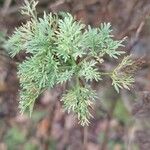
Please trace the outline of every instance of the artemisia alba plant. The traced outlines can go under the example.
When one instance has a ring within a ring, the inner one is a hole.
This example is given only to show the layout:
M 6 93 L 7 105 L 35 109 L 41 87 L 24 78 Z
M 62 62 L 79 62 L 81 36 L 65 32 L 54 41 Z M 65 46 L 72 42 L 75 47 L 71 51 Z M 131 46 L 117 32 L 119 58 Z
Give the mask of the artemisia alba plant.
M 130 58 L 130 56 L 125 57 L 119 65 L 113 70 L 109 72 L 102 72 L 98 65 L 104 62 L 103 57 L 106 55 L 112 58 L 116 59 L 125 52 L 116 49 L 123 46 L 122 41 L 114 40 L 110 23 L 102 23 L 99 28 L 86 27 L 85 25 L 78 21 L 69 13 L 64 13 L 60 15 L 50 13 L 48 14 L 44 13 L 42 18 L 37 17 L 37 13 L 36 8 L 37 2 L 33 1 L 29 2 L 26 0 L 22 9 L 22 14 L 30 16 L 30 20 L 18 28 L 16 28 L 13 34 L 7 42 L 6 46 L 11 56 L 13 57 L 21 51 L 25 51 L 28 57 L 18 66 L 18 76 L 20 80 L 21 89 L 20 94 L 20 106 L 21 112 L 28 110 L 32 112 L 35 101 L 44 90 L 52 88 L 59 84 L 67 84 L 68 86 L 61 100 L 63 103 L 65 111 L 74 112 L 77 116 L 81 125 L 87 125 L 91 116 L 90 108 L 97 97 L 96 92 L 91 87 L 91 82 L 95 80 L 98 82 L 103 79 L 103 76 L 109 76 L 112 80 L 112 84 L 118 93 L 120 89 L 124 88 L 128 89 L 134 81 L 132 73 L 126 73 L 123 68 L 126 68 L 133 65 L 133 61 Z

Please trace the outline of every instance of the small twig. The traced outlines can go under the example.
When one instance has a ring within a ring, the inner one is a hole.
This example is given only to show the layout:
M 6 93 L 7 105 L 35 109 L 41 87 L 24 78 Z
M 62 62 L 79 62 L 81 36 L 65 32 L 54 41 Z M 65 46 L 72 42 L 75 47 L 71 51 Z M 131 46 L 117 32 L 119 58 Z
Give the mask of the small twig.
M 128 52 L 136 45 L 139 40 L 139 36 L 142 30 L 145 23 L 145 18 L 140 24 L 137 29 L 135 34 L 133 42 L 128 46 L 127 51 Z
M 48 117 L 47 115 L 48 123 L 49 123 L 48 126 L 47 133 L 46 137 L 47 137 L 44 141 L 44 147 L 43 145 L 44 149 L 44 150 L 48 150 L 49 148 L 49 137 L 51 136 L 51 132 L 54 119 L 55 115 L 55 112 L 59 98 L 63 91 L 63 89 L 65 85 L 61 87 L 59 87 L 60 89 L 60 91 L 57 91 L 55 88 L 56 91 L 54 92 L 58 92 L 58 95 L 56 96 L 54 96 L 53 100 L 49 108 Z
M 49 123 L 49 125 L 47 135 L 48 138 L 46 140 L 44 144 L 44 150 L 48 150 L 49 148 L 49 138 L 51 134 L 52 124 L 54 119 L 56 106 L 57 102 L 57 100 L 56 100 L 54 101 L 53 102 L 53 103 L 50 108 L 49 113 L 49 117 L 48 115 L 49 119 L 48 117 Z
M 133 126 L 131 129 L 130 134 L 128 133 L 129 136 L 127 137 L 129 138 L 127 142 L 127 150 L 132 150 L 132 146 L 134 142 L 134 137 L 136 129 L 136 126 Z
M 124 37 L 125 36 L 130 32 L 129 28 L 132 21 L 132 20 L 134 13 L 136 7 L 139 1 L 140 0 L 135 0 L 133 6 L 132 4 L 132 8 L 130 12 L 129 13 L 127 21 L 124 23 L 123 28 L 124 29 L 126 30 L 122 30 L 124 31 L 120 34 L 120 37 Z

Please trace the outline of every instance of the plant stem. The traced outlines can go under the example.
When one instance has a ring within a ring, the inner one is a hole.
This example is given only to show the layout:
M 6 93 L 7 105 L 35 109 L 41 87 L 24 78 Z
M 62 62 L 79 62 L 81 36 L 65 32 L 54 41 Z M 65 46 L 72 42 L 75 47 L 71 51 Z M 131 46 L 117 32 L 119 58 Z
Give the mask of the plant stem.
M 45 141 L 44 146 L 44 150 L 48 150 L 49 148 L 49 138 L 51 135 L 51 131 L 54 118 L 55 114 L 56 104 L 57 104 L 57 100 L 54 100 L 52 104 L 49 109 L 48 118 L 49 124 L 47 133 L 47 137 L 48 137 Z
M 110 76 L 114 73 L 112 72 L 100 72 L 101 75 L 110 75 Z
M 84 127 L 83 128 L 83 150 L 86 150 L 88 139 L 88 127 L 86 126 Z
M 117 103 L 117 99 L 113 99 L 115 100 L 113 101 L 108 115 L 108 119 L 105 130 L 104 135 L 104 139 L 101 145 L 101 146 L 100 150 L 106 150 L 107 149 L 108 137 L 110 129 L 110 123 L 112 119 L 115 108 Z

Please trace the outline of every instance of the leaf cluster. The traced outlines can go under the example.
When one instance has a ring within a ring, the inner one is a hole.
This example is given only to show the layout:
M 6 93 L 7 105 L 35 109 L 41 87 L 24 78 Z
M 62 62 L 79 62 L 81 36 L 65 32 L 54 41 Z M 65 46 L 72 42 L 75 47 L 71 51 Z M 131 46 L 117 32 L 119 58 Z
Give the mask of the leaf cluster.
M 6 47 L 10 55 L 13 57 L 22 51 L 25 51 L 28 56 L 18 67 L 18 75 L 20 79 L 21 90 L 20 93 L 20 105 L 21 113 L 29 109 L 31 114 L 36 99 L 45 89 L 52 88 L 58 84 L 63 84 L 70 83 L 68 89 L 62 98 L 64 107 L 68 112 L 72 111 L 78 116 L 79 122 L 83 125 L 88 124 L 91 116 L 90 108 L 96 97 L 96 93 L 90 87 L 92 81 L 101 81 L 104 74 L 97 65 L 103 63 L 103 56 L 107 55 L 112 58 L 116 59 L 125 52 L 116 49 L 122 46 L 123 40 L 114 40 L 110 23 L 103 23 L 97 28 L 86 27 L 85 25 L 75 19 L 71 14 L 67 13 L 61 16 L 51 13 L 47 14 L 44 12 L 43 18 L 38 18 L 36 8 L 37 2 L 33 1 L 29 2 L 26 0 L 22 10 L 22 14 L 30 16 L 30 20 L 29 20 L 19 28 L 16 28 L 13 34 L 6 43 Z M 112 83 L 117 91 L 119 92 L 119 88 L 128 88 L 133 81 L 133 77 L 126 74 L 120 74 L 120 69 L 124 67 L 132 64 L 129 57 L 126 57 L 111 73 L 107 73 L 112 79 Z

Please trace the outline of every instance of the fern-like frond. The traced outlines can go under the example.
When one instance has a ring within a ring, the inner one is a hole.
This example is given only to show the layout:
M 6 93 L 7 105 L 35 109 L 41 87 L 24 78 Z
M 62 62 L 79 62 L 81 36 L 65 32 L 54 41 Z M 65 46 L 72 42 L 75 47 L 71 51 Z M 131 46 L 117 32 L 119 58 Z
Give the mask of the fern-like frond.
M 94 91 L 91 89 L 85 87 L 81 87 L 79 88 L 73 88 L 73 89 L 68 91 L 63 97 L 62 99 L 64 106 L 65 110 L 69 112 L 71 112 L 71 111 L 77 114 L 79 120 L 81 124 L 81 125 L 85 126 L 83 125 L 87 125 L 89 124 L 89 120 L 92 116 L 90 112 L 89 108 L 93 106 L 92 105 L 94 101 L 97 97 L 95 91 Z
M 117 59 L 118 57 L 119 56 L 125 52 L 117 50 L 118 48 L 123 46 L 122 42 L 125 40 L 123 39 L 119 41 L 113 39 L 113 35 L 111 33 L 112 31 L 110 23 L 104 23 L 100 25 L 100 28 L 95 28 L 93 29 L 89 26 L 87 31 L 85 32 L 87 40 L 86 40 L 85 44 L 90 50 L 90 54 L 91 52 L 92 56 L 102 56 L 106 54 L 109 55 L 109 56 Z
M 90 61 L 86 62 L 88 61 L 83 61 L 81 65 L 81 67 L 79 73 L 79 77 L 84 77 L 86 81 L 91 81 L 96 80 L 97 81 L 101 79 L 100 74 L 97 68 L 96 67 L 97 62 L 93 60 Z
M 23 62 L 19 64 L 18 71 L 18 76 L 20 80 L 20 108 L 22 112 L 29 110 L 31 115 L 35 101 L 42 92 L 47 89 L 52 88 L 58 84 L 63 84 L 68 83 L 69 89 L 66 94 L 64 94 L 62 99 L 65 109 L 69 112 L 71 111 L 78 115 L 79 122 L 83 125 L 88 124 L 91 116 L 90 109 L 96 97 L 96 93 L 90 88 L 88 88 L 92 81 L 98 81 L 102 80 L 102 75 L 109 75 L 112 79 L 112 84 L 118 92 L 122 88 L 129 89 L 134 80 L 131 72 L 126 69 L 134 64 L 129 57 L 125 57 L 123 60 L 111 73 L 107 72 L 101 72 L 100 65 L 105 61 L 102 56 L 106 55 L 109 57 L 117 59 L 124 52 L 117 49 L 122 46 L 124 39 L 120 40 L 114 40 L 110 23 L 102 23 L 99 28 L 86 27 L 85 25 L 78 21 L 69 13 L 61 13 L 61 17 L 59 19 L 59 15 L 50 13 L 48 14 L 44 13 L 42 18 L 37 17 L 36 7 L 37 3 L 33 0 L 29 1 L 25 0 L 22 10 L 22 14 L 29 16 L 31 18 L 27 22 L 15 30 L 13 34 L 5 44 L 5 46 L 10 55 L 13 57 L 22 51 L 24 51 L 28 54 Z
M 37 14 L 36 7 L 38 3 L 37 1 L 32 0 L 29 2 L 28 0 L 24 0 L 24 4 L 21 8 L 21 13 L 24 15 L 26 15 L 30 17 L 34 17 L 32 18 L 35 19 L 37 18 Z
M 58 25 L 58 31 L 56 32 L 57 34 L 57 40 L 56 44 L 58 45 L 57 50 L 57 52 L 58 56 L 62 58 L 66 62 L 70 57 L 71 55 L 75 60 L 79 57 L 82 57 L 85 53 L 84 49 L 83 48 L 83 44 L 85 39 L 83 34 L 82 33 L 83 28 L 84 30 L 85 25 L 84 25 L 79 22 L 75 21 L 75 20 L 70 14 L 66 14 L 68 15 L 62 20 L 62 19 L 59 20 Z
M 112 79 L 112 84 L 118 93 L 119 93 L 119 89 L 120 89 L 124 88 L 129 90 L 129 87 L 134 83 L 134 79 L 133 74 L 131 74 L 127 72 L 126 71 L 127 68 L 133 65 L 134 61 L 130 59 L 132 58 L 130 56 L 126 56 L 119 65 L 115 68 L 111 77 Z

